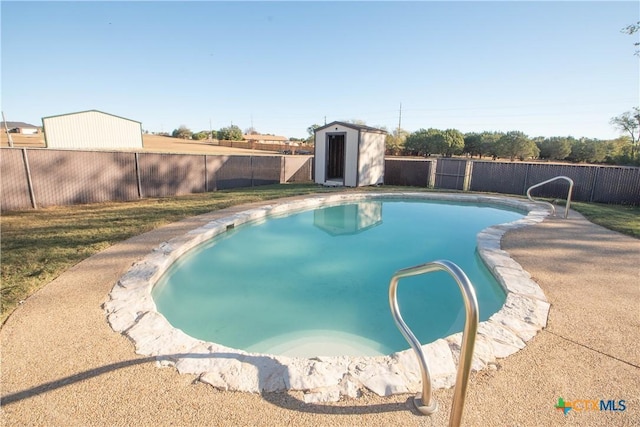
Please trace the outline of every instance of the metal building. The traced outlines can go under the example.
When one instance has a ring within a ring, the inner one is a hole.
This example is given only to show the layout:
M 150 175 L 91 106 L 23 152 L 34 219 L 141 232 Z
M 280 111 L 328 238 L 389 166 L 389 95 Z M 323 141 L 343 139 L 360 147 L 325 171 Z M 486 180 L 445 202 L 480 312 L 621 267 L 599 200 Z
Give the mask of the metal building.
M 315 129 L 315 154 L 314 158 L 315 182 L 323 185 L 355 187 L 380 184 L 384 183 L 385 149 L 386 131 L 371 127 L 336 121 Z
M 72 113 L 46 117 L 42 118 L 46 146 L 50 148 L 93 149 L 120 149 L 143 148 L 141 122 L 94 110 Z

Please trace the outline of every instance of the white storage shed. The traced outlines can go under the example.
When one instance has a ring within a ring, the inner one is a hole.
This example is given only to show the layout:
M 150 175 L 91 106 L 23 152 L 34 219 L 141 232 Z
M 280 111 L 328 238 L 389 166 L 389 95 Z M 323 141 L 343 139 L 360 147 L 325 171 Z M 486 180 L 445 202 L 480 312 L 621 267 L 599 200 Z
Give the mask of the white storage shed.
M 50 148 L 81 149 L 137 149 L 143 147 L 141 122 L 136 121 L 95 110 L 84 111 L 42 118 L 46 146 Z
M 386 131 L 366 126 L 336 121 L 315 129 L 315 154 L 314 158 L 315 182 L 321 184 L 331 186 L 344 186 L 353 187 L 382 184 L 384 182 L 385 148 Z

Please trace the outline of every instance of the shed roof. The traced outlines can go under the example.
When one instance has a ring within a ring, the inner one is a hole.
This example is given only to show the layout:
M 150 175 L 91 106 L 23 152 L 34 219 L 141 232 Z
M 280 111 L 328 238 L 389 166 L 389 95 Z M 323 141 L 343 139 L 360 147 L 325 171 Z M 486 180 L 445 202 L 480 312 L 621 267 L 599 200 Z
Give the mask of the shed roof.
M 338 121 L 334 121 L 330 123 L 315 129 L 315 132 L 337 125 L 343 126 L 362 131 L 377 133 L 382 133 L 386 135 L 387 131 L 380 129 L 368 126 L 351 123 Z
M 38 126 L 33 125 L 23 122 L 18 122 L 9 121 L 5 122 L 0 122 L 0 126 L 4 131 L 5 125 L 6 122 L 6 127 L 10 129 L 17 128 L 32 128 L 37 130 Z
M 87 110 L 76 112 L 62 114 L 44 117 L 42 117 L 42 120 L 47 119 L 65 116 L 81 114 L 84 113 L 95 112 L 107 115 L 121 119 L 141 124 L 141 122 L 131 119 L 120 116 L 93 109 L 94 110 Z

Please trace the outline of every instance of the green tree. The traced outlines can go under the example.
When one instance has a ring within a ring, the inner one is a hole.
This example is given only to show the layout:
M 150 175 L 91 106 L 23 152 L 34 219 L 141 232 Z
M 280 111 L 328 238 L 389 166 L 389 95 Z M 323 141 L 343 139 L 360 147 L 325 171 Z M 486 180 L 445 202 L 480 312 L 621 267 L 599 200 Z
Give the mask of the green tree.
M 620 31 L 626 34 L 632 35 L 640 31 L 640 21 L 639 21 L 635 24 L 629 25 L 624 28 Z M 634 45 L 636 49 L 635 55 L 640 56 L 640 42 L 635 42 Z
M 482 148 L 484 153 L 490 156 L 497 156 L 497 152 L 498 142 L 504 135 L 504 133 L 498 132 L 488 132 L 486 131 L 481 134 L 482 142 Z
M 631 157 L 631 152 L 632 146 L 630 138 L 625 135 L 613 140 L 609 140 L 604 143 L 605 147 L 605 162 L 611 164 L 629 165 L 634 163 Z
M 446 149 L 446 145 L 443 132 L 437 129 L 433 128 L 429 128 L 426 132 L 425 148 L 427 155 L 436 154 L 440 154 L 444 153 Z
M 455 129 L 446 129 L 442 134 L 442 141 L 443 145 L 440 154 L 450 157 L 455 154 L 462 154 L 464 147 L 464 135 L 459 131 Z
M 482 152 L 482 139 L 480 133 L 471 132 L 473 133 L 466 133 L 464 136 L 464 152 L 471 156 L 473 159 L 473 156 L 478 155 L 481 159 L 483 153 Z
M 405 151 L 409 154 L 423 156 L 429 156 L 433 154 L 441 154 L 446 155 L 448 151 L 452 151 L 459 145 L 463 148 L 464 142 L 462 135 L 460 133 L 461 145 L 455 133 L 451 132 L 445 137 L 447 131 L 443 131 L 433 128 L 426 129 L 420 129 L 410 134 L 405 141 Z
M 405 153 L 408 155 L 426 155 L 426 129 L 420 129 L 408 135 L 405 141 Z
M 195 132 L 192 136 L 192 139 L 197 140 L 203 140 L 208 138 L 209 132 L 207 131 L 201 131 L 196 133 Z
M 181 125 L 178 129 L 174 129 L 173 133 L 172 131 L 172 136 L 178 138 L 186 139 L 190 139 L 192 137 L 192 133 L 190 129 L 188 129 L 185 125 Z
M 497 132 L 490 132 L 486 131 L 481 133 L 467 133 L 464 137 L 464 147 L 463 152 L 468 154 L 472 157 L 476 155 L 480 158 L 486 155 L 496 155 L 496 143 L 504 134 Z
M 517 158 L 521 160 L 532 157 L 536 157 L 539 153 L 539 149 L 529 137 L 520 131 L 509 131 L 497 141 L 496 154 L 500 157 L 508 157 L 512 162 Z
M 407 136 L 405 143 L 405 151 L 407 155 L 427 156 L 431 155 L 433 152 L 429 146 L 429 140 L 430 136 L 429 131 L 421 128 Z
M 321 127 L 321 126 L 317 124 L 313 124 L 307 128 L 307 132 L 309 136 L 306 141 L 307 144 L 314 144 L 315 142 L 315 130 Z
M 567 159 L 576 162 L 581 162 L 596 163 L 604 161 L 606 156 L 606 146 L 603 141 L 595 139 L 582 138 L 574 141 L 573 140 L 571 152 Z
M 217 131 L 217 136 L 219 140 L 235 141 L 239 141 L 243 140 L 243 135 L 242 131 L 239 127 L 235 125 L 230 125 L 232 126 L 222 128 Z
M 611 118 L 610 123 L 613 126 L 622 133 L 627 133 L 631 140 L 631 159 L 635 160 L 637 149 L 636 147 L 639 139 L 640 121 L 640 107 L 634 107 L 633 110 L 625 112 L 618 116 Z
M 545 138 L 535 141 L 539 149 L 539 156 L 541 159 L 564 160 L 571 152 L 572 138 L 568 137 L 552 137 L 548 138 Z
M 385 142 L 386 152 L 391 155 L 398 155 L 402 153 L 404 149 L 405 142 L 409 134 L 408 132 L 400 128 L 398 128 L 392 132 L 387 134 L 385 138 Z

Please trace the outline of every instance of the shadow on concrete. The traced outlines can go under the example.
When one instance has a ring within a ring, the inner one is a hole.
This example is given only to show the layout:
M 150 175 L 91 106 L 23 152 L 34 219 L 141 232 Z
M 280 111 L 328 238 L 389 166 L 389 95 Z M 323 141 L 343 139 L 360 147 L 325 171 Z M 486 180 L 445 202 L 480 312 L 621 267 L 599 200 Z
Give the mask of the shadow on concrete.
M 421 415 L 415 408 L 412 395 L 402 402 L 391 402 L 382 404 L 368 405 L 360 405 L 340 406 L 332 404 L 306 403 L 288 393 L 281 392 L 263 393 L 260 394 L 264 400 L 272 404 L 281 408 L 305 413 L 320 414 L 346 415 L 367 414 L 373 414 L 393 412 L 411 412 L 415 415 Z
M 264 356 L 241 355 L 230 353 L 219 353 L 214 355 L 186 353 L 132 359 L 102 366 L 52 381 L 20 391 L 5 395 L 0 398 L 0 405 L 5 406 L 68 386 L 121 369 L 153 362 L 174 361 L 179 358 L 194 358 L 198 359 L 213 358 L 235 359 L 240 362 L 253 364 L 260 371 L 266 371 L 265 366 L 271 364 L 276 364 L 282 367 L 282 375 L 288 375 L 286 368 L 271 357 Z M 412 395 L 403 401 L 371 405 L 362 404 L 345 406 L 328 403 L 307 403 L 284 391 L 264 391 L 267 384 L 263 383 L 264 373 L 259 371 L 259 389 L 264 390 L 260 394 L 265 401 L 284 409 L 306 413 L 344 415 L 385 413 L 389 412 L 410 411 L 416 415 L 420 415 L 414 406 Z

